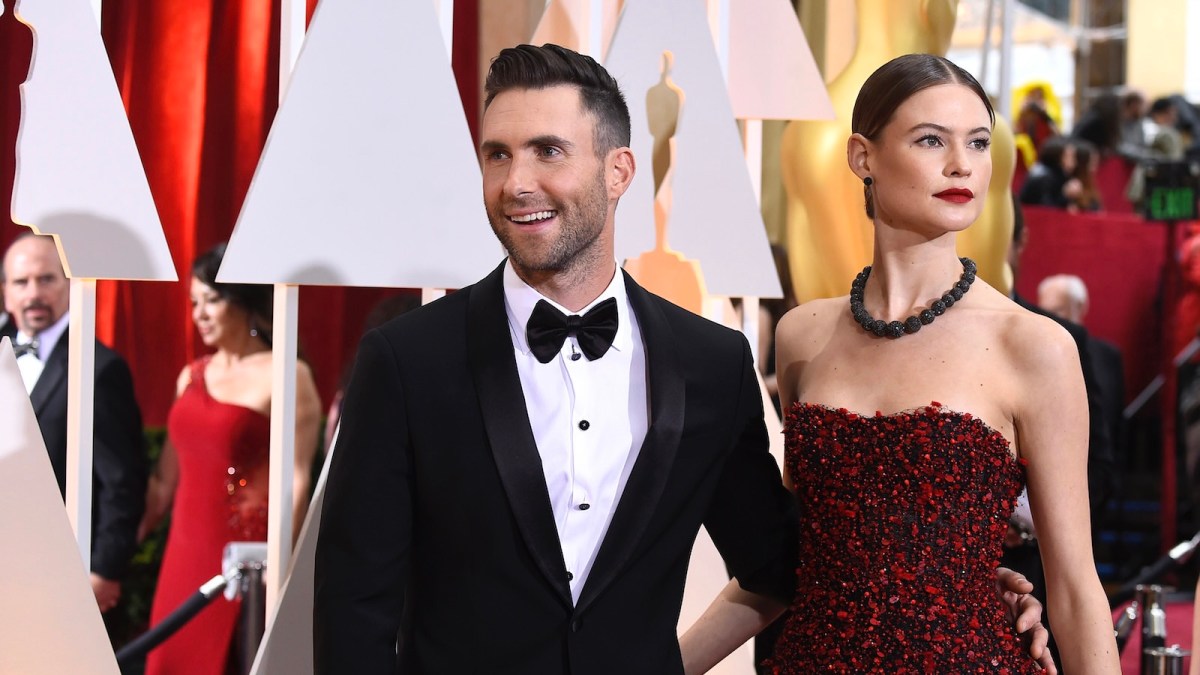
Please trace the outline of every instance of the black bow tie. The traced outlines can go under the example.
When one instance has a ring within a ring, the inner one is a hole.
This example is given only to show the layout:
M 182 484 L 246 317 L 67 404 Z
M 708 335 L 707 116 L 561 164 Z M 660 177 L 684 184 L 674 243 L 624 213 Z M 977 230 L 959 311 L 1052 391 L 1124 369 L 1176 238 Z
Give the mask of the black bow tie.
M 31 354 L 36 358 L 40 358 L 38 353 L 39 347 L 39 341 L 35 337 L 31 342 L 23 344 L 14 344 L 13 346 L 15 358 L 19 358 L 27 354 Z
M 526 336 L 531 350 L 540 363 L 548 363 L 562 348 L 563 343 L 569 335 L 574 335 L 580 347 L 589 360 L 594 360 L 604 355 L 610 347 L 617 332 L 618 324 L 618 311 L 616 298 L 608 298 L 597 305 L 583 315 L 565 315 L 543 300 L 538 300 L 527 324 Z

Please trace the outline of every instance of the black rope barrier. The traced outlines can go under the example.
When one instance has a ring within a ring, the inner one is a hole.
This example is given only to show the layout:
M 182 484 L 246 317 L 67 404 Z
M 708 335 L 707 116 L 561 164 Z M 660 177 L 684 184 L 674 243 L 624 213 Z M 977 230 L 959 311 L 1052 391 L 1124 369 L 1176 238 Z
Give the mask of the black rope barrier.
M 116 657 L 119 666 L 123 671 L 134 662 L 141 658 L 176 632 L 193 617 L 212 602 L 229 583 L 229 579 L 222 575 L 217 575 L 203 585 L 160 622 L 143 634 L 123 647 L 117 652 Z
M 1181 542 L 1152 564 L 1144 568 L 1132 579 L 1124 584 L 1109 597 L 1110 608 L 1115 608 L 1134 598 L 1137 586 L 1151 583 L 1176 567 L 1185 563 L 1190 557 L 1200 543 L 1200 531 L 1192 539 Z

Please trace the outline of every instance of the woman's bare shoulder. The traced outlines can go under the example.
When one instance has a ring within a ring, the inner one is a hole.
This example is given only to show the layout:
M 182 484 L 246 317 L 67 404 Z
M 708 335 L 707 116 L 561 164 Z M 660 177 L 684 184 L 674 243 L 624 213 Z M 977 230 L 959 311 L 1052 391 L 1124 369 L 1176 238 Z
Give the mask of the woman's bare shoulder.
M 804 353 L 809 347 L 816 348 L 826 343 L 834 330 L 847 311 L 848 297 L 812 300 L 792 309 L 781 318 L 776 330 L 776 344 L 778 349 Z
M 1032 374 L 1052 375 L 1063 372 L 1063 368 L 1079 370 L 1078 347 L 1070 333 L 1054 319 L 1028 310 L 1011 302 L 1011 309 L 1005 313 L 1001 325 L 1000 336 L 1013 365 Z
M 777 327 L 777 333 L 781 335 L 799 336 L 812 331 L 832 330 L 838 319 L 848 306 L 848 297 L 811 300 L 788 311 L 781 319 Z
M 192 374 L 193 364 L 186 364 L 181 370 L 181 371 L 177 377 L 176 386 L 176 397 L 182 396 L 182 394 L 191 383 L 192 379 Z

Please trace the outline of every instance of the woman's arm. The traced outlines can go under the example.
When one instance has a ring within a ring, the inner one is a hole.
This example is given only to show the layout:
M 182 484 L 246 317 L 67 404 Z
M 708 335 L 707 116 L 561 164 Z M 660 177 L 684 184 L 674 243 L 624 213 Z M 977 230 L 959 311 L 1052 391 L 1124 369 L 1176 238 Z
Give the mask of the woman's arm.
M 161 522 L 171 507 L 179 479 L 179 469 L 178 458 L 171 441 L 168 437 L 164 442 L 160 455 L 155 466 L 148 479 L 144 513 L 137 532 L 137 542 L 142 542 Z M 177 377 L 176 388 L 176 401 L 191 382 L 191 366 L 185 366 Z
M 297 362 L 296 391 L 297 395 L 293 487 L 293 524 L 292 535 L 293 547 L 297 540 L 306 515 L 310 497 L 312 467 L 317 448 L 320 420 L 320 401 L 310 369 L 306 363 Z
M 680 638 L 679 643 L 686 675 L 696 675 L 707 672 L 740 646 L 763 630 L 786 610 L 786 606 L 769 596 L 752 593 L 741 588 L 737 580 L 733 578 L 699 618 Z
M 179 477 L 178 459 L 172 443 L 168 438 L 164 443 L 161 453 L 154 469 L 148 479 L 144 513 L 137 530 L 137 541 L 140 543 L 156 529 L 171 508 Z
M 1066 331 L 1046 319 L 1027 317 L 1027 329 L 1019 330 L 1016 342 L 1018 386 L 1014 408 L 1019 454 L 1026 460 L 1030 503 L 1046 575 L 1049 612 L 1054 617 L 1055 633 L 1065 672 L 1119 675 L 1120 669 L 1110 610 L 1096 572 L 1090 534 L 1087 475 L 1089 414 L 1077 347 Z
M 782 420 L 786 423 L 788 409 L 797 401 L 800 378 L 804 366 L 811 357 L 808 353 L 815 333 L 809 320 L 814 314 L 811 310 L 811 303 L 789 310 L 780 320 L 776 327 L 775 341 L 776 363 L 776 380 Z M 789 491 L 794 491 L 794 485 L 785 465 L 782 474 L 782 482 Z

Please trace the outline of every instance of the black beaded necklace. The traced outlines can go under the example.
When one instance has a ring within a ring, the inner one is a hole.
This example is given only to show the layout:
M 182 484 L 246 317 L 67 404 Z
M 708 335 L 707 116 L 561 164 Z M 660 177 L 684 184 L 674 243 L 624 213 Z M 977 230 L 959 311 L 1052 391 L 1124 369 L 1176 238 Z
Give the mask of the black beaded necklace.
M 865 308 L 863 302 L 865 285 L 872 269 L 869 264 L 854 279 L 850 293 L 850 310 L 855 320 L 866 330 L 878 336 L 895 339 L 904 335 L 918 332 L 923 325 L 927 325 L 960 300 L 970 288 L 976 277 L 977 264 L 968 257 L 961 257 L 963 272 L 959 280 L 945 293 L 928 308 L 904 320 L 887 322 L 873 318 Z

